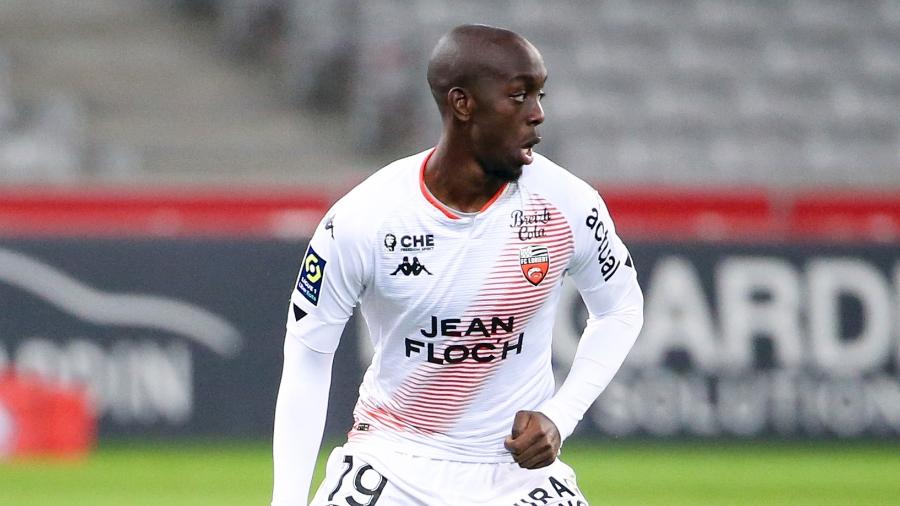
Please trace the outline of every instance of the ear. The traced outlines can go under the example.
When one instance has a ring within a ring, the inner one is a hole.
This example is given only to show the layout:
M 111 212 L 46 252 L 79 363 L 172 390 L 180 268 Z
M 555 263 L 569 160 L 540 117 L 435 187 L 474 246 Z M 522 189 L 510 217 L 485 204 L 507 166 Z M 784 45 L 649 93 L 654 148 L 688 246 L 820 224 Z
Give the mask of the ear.
M 471 118 L 475 105 L 473 95 L 463 88 L 457 87 L 449 89 L 447 97 L 450 110 L 454 117 L 463 122 L 467 121 Z

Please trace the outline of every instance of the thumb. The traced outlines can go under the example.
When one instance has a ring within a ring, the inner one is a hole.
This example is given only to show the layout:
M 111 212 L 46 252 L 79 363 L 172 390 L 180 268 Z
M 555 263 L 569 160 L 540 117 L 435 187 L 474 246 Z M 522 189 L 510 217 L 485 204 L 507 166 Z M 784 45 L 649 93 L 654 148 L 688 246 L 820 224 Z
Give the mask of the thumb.
M 504 445 L 506 449 L 512 452 L 516 450 L 514 440 L 519 437 L 525 429 L 528 424 L 530 418 L 527 412 L 523 411 L 520 411 L 515 414 L 510 436 L 507 436 L 504 442 Z
M 531 419 L 530 413 L 526 411 L 519 411 L 515 416 L 511 432 L 512 439 L 518 438 L 527 427 Z

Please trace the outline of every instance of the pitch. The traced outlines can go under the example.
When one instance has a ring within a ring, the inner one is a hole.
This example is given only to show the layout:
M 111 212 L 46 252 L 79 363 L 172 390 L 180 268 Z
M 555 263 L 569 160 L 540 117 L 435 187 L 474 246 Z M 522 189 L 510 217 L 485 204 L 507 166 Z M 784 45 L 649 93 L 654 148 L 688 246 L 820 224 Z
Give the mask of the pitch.
M 577 470 L 580 486 L 594 505 L 817 505 L 883 505 L 900 503 L 900 448 L 899 444 L 857 443 L 641 443 L 569 441 L 563 449 L 564 459 Z M 104 444 L 84 462 L 67 462 L 31 460 L 0 464 L 0 503 L 12 506 L 151 506 L 255 506 L 268 504 L 271 484 L 271 460 L 269 443 L 144 443 L 136 444 Z

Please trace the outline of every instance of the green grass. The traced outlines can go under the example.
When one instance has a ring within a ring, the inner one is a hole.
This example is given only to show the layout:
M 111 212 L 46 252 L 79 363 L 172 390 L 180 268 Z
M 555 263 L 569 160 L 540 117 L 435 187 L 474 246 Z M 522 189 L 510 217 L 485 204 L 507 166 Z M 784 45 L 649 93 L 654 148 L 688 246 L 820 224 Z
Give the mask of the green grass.
M 562 458 L 577 471 L 579 484 L 593 505 L 881 505 L 900 504 L 900 445 L 867 443 L 771 443 L 761 444 L 739 443 L 587 443 L 568 442 Z M 189 506 L 244 506 L 268 504 L 271 479 L 270 447 L 264 443 L 120 444 L 105 444 L 83 462 L 29 460 L 0 464 L 0 504 L 7 506 L 140 506 L 144 505 Z

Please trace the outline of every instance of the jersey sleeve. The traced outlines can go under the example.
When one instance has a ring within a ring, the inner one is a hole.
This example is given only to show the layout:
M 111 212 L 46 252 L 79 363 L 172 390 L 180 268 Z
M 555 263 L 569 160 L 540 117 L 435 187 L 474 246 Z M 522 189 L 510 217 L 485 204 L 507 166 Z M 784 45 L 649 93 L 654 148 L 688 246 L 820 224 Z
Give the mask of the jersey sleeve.
M 598 194 L 593 193 L 593 198 L 586 201 L 580 215 L 572 221 L 576 247 L 569 272 L 588 309 L 589 317 L 570 370 L 563 384 L 554 396 L 538 409 L 555 423 L 563 439 L 569 436 L 590 406 L 607 386 L 620 367 L 635 341 L 643 323 L 643 298 L 632 259 L 626 247 L 616 233 L 614 225 L 605 205 Z
M 366 285 L 371 267 L 371 253 L 366 246 L 366 234 L 358 230 L 358 224 L 354 223 L 355 213 L 348 212 L 344 201 L 339 201 L 326 215 L 318 226 L 303 255 L 299 273 L 291 295 L 287 321 L 287 334 L 298 339 L 311 349 L 323 353 L 333 353 L 339 344 L 340 335 Z
M 325 426 L 333 360 L 333 354 L 316 352 L 288 335 L 284 344 L 284 363 L 275 412 L 273 436 L 273 471 L 272 506 L 290 506 L 306 504 L 315 464 Z
M 627 248 L 616 232 L 615 226 L 605 204 L 599 194 L 594 192 L 593 197 L 581 206 L 580 214 L 575 216 L 573 226 L 576 245 L 576 250 L 569 273 L 587 304 L 589 312 L 593 315 L 600 315 L 612 308 L 637 284 L 637 274 Z
M 304 253 L 299 273 L 290 298 L 284 347 L 284 361 L 276 408 L 273 441 L 273 456 L 274 472 L 272 506 L 305 504 L 325 424 L 333 357 L 345 325 L 365 287 L 367 272 L 371 270 L 367 260 L 365 236 L 355 229 L 351 213 L 342 211 L 343 207 L 339 201 L 320 223 Z

